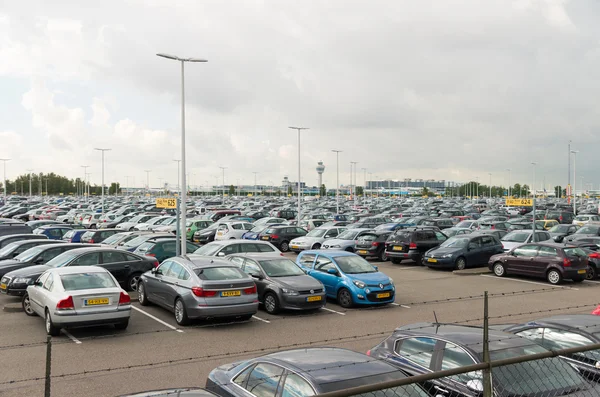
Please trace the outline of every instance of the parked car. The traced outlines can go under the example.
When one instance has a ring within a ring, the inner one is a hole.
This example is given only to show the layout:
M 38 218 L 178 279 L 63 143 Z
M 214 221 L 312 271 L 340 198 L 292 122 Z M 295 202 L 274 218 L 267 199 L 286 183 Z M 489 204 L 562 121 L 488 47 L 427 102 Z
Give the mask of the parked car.
M 580 214 L 575 217 L 572 222 L 573 225 L 582 226 L 590 222 L 596 222 L 600 221 L 600 216 L 596 215 L 584 215 Z
M 46 333 L 52 336 L 58 336 L 62 328 L 82 327 L 108 324 L 112 324 L 116 329 L 123 330 L 128 327 L 131 308 L 130 296 L 118 284 L 114 276 L 105 269 L 96 266 L 57 267 L 46 271 L 31 285 L 27 286 L 27 291 L 22 301 L 23 311 L 30 316 L 37 315 L 44 318 Z
M 10 234 L 12 235 L 8 235 L 0 236 L 0 248 L 2 248 L 11 243 L 17 241 L 34 239 L 41 240 L 46 240 L 49 238 L 48 237 L 44 235 L 24 234 Z
M 39 239 L 28 239 L 26 240 L 21 240 L 15 241 L 7 245 L 0 249 L 0 262 L 7 259 L 11 259 L 16 257 L 29 249 L 39 245 L 42 245 L 60 242 L 55 240 Z
M 551 284 L 560 284 L 563 279 L 570 279 L 578 283 L 585 279 L 588 268 L 588 261 L 586 253 L 580 248 L 573 245 L 546 242 L 544 243 L 532 243 L 519 246 L 508 252 L 492 256 L 487 264 L 497 277 L 502 277 L 509 275 L 520 275 L 544 278 Z
M 221 317 L 235 317 L 248 321 L 258 310 L 257 288 L 252 278 L 243 272 L 235 265 L 227 261 L 213 258 L 205 258 L 190 254 L 187 258 L 181 257 L 171 258 L 165 261 L 157 268 L 143 274 L 139 281 L 137 290 L 140 304 L 144 306 L 153 303 L 174 312 L 176 322 L 180 325 L 187 325 L 191 320 Z
M 423 260 L 425 265 L 431 268 L 449 268 L 458 270 L 462 270 L 468 267 L 486 266 L 490 257 L 503 252 L 502 243 L 495 236 L 487 235 L 480 235 L 468 234 L 470 235 L 457 236 L 447 239 L 440 245 L 426 252 Z
M 286 223 L 287 219 L 276 217 L 263 217 L 265 218 L 261 218 L 253 223 L 254 226 L 265 226 L 273 224 L 281 224 Z
M 574 215 L 573 212 L 561 210 L 547 210 L 544 219 L 552 219 L 556 220 L 561 224 L 572 224 L 574 219 Z
M 0 237 L 5 236 L 19 234 L 27 234 L 32 233 L 32 227 L 28 226 L 21 222 L 4 222 L 0 224 Z
M 289 251 L 289 243 L 294 239 L 306 235 L 307 231 L 299 227 L 293 226 L 273 226 L 260 233 L 259 238 L 262 241 L 268 241 L 276 247 L 283 252 Z
M 500 239 L 503 247 L 503 251 L 510 251 L 518 246 L 532 242 L 533 233 L 532 230 L 518 230 L 510 232 Z M 536 231 L 535 236 L 535 242 L 539 242 L 551 240 L 551 236 L 549 232 L 540 231 Z
M 537 224 L 541 225 L 544 230 L 549 230 L 553 227 L 560 224 L 557 220 L 551 219 L 545 219 L 543 220 L 536 220 L 536 224 Z
M 217 229 L 220 224 L 214 222 L 206 228 L 196 231 L 193 235 L 193 242 L 197 243 L 204 244 L 214 241 L 216 234 Z
M 137 247 L 134 253 L 143 256 L 150 256 L 155 258 L 160 263 L 168 258 L 176 256 L 177 244 L 177 240 L 173 237 L 159 237 L 148 240 Z M 186 241 L 186 253 L 193 253 L 200 247 L 193 243 Z
M 355 247 L 356 241 L 359 237 L 365 234 L 373 231 L 373 229 L 349 228 L 342 232 L 336 237 L 331 239 L 327 239 L 321 244 L 321 249 L 328 250 L 339 250 L 351 252 L 355 252 Z
M 122 246 L 129 241 L 139 236 L 146 234 L 151 234 L 151 232 L 142 232 L 136 231 L 128 232 L 122 232 L 113 234 L 105 239 L 102 243 L 105 246 L 110 246 L 114 248 L 118 248 Z
M 188 240 L 193 241 L 193 235 L 198 231 L 203 230 L 210 226 L 213 222 L 209 220 L 203 219 L 190 219 L 186 221 L 186 237 Z
M 547 231 L 551 234 L 550 235 L 555 241 L 560 242 L 564 240 L 564 238 L 573 234 L 581 227 L 577 225 L 558 224 L 560 225 L 556 225 Z
M 164 224 L 166 225 L 168 220 L 174 220 L 175 218 L 169 215 L 160 215 L 149 219 L 147 221 L 136 224 L 133 229 L 137 231 L 143 231 L 154 230 L 154 227 L 158 227 Z
M 97 228 L 100 229 L 112 229 L 118 227 L 116 226 L 122 223 L 127 222 L 132 219 L 135 215 L 131 214 L 127 215 L 116 215 L 113 219 L 109 220 L 108 219 L 104 222 L 97 224 Z
M 563 239 L 566 242 L 568 242 L 581 239 L 587 237 L 600 237 L 600 224 L 586 224 L 586 225 L 577 230 L 575 233 Z
M 254 227 L 249 231 L 247 231 L 242 235 L 242 239 L 251 240 L 258 240 L 259 238 L 260 233 L 273 226 L 281 226 L 286 225 L 282 223 L 280 224 L 272 224 L 254 225 Z
M 204 256 L 214 256 L 221 257 L 233 254 L 244 253 L 258 253 L 267 254 L 275 256 L 282 256 L 282 253 L 275 246 L 268 242 L 263 241 L 241 240 L 225 240 L 223 241 L 215 241 L 207 244 L 197 249 L 193 254 Z
M 347 229 L 344 227 L 319 227 L 310 231 L 304 236 L 296 238 L 290 241 L 290 250 L 297 253 L 307 249 L 320 249 L 324 241 L 338 237 L 338 235 Z
M 217 395 L 207 390 L 201 388 L 191 387 L 186 387 L 182 388 L 175 388 L 159 390 L 152 390 L 131 394 L 124 395 L 120 397 L 218 397 Z
M 394 302 L 395 296 L 395 287 L 392 279 L 377 269 L 363 258 L 353 253 L 342 251 L 307 250 L 300 253 L 295 262 L 309 275 L 320 281 L 325 287 L 327 296 L 334 299 L 344 308 L 349 308 L 355 305 L 379 305 Z
M 58 225 L 47 225 L 38 228 L 33 231 L 34 234 L 45 235 L 48 239 L 57 240 L 62 240 L 62 239 L 66 233 L 74 228 L 70 226 Z
M 323 225 L 326 221 L 327 220 L 321 219 L 309 219 L 307 220 L 301 220 L 298 226 L 308 231 L 310 231 Z
M 120 229 L 97 229 L 95 230 L 90 230 L 85 233 L 81 238 L 81 242 L 84 243 L 97 244 L 101 243 L 111 236 L 120 232 Z
M 64 222 L 61 222 L 53 220 L 32 220 L 34 221 L 29 221 L 25 223 L 26 225 L 31 227 L 32 229 L 36 229 L 36 228 L 47 225 L 52 225 L 61 224 Z
M 102 215 L 101 213 L 92 213 L 84 217 L 81 223 L 82 226 L 88 229 L 96 229 L 98 223 L 101 223 L 100 219 Z
M 61 240 L 65 242 L 76 243 L 77 243 L 81 242 L 81 238 L 84 234 L 88 232 L 88 230 L 86 229 L 73 229 L 68 231 L 68 232 L 64 234 Z
M 387 240 L 392 233 L 391 231 L 378 232 L 374 231 L 365 233 L 358 237 L 355 243 L 355 253 L 364 258 L 373 257 L 378 259 L 383 262 L 388 261 L 387 252 L 385 248 L 385 244 Z
M 215 237 L 216 241 L 222 240 L 235 239 L 241 239 L 244 233 L 253 229 L 253 224 L 243 221 L 234 221 L 220 224 L 217 229 Z
M 411 227 L 411 228 L 396 230 L 388 239 L 386 243 L 386 251 L 388 257 L 395 264 L 399 264 L 402 260 L 409 259 L 413 260 L 416 264 L 421 264 L 423 256 L 427 251 L 439 245 L 448 238 L 439 230 L 428 227 Z
M 473 229 L 453 227 L 451 228 L 444 229 L 443 233 L 449 238 L 451 237 L 469 234 L 473 231 Z
M 139 214 L 129 220 L 130 221 L 120 223 L 116 227 L 117 229 L 121 229 L 123 231 L 133 231 L 135 226 L 136 226 L 141 223 L 143 223 L 157 216 L 156 214 Z
M 455 226 L 454 222 L 449 218 L 443 219 L 445 218 L 436 218 L 434 219 L 428 219 L 422 222 L 421 225 L 426 226 L 434 226 L 441 230 L 453 227 Z
M 171 233 L 163 233 L 141 232 L 134 232 L 139 234 L 133 238 L 126 241 L 118 244 L 117 248 L 131 252 L 133 252 L 142 244 L 152 239 L 161 238 L 161 237 L 174 238 Z
M 255 253 L 249 254 L 236 254 L 228 256 L 227 259 L 239 267 L 244 272 L 253 278 L 258 290 L 258 299 L 268 313 L 276 314 L 282 310 L 308 310 L 319 309 L 325 306 L 326 302 L 325 286 L 313 277 L 307 275 L 290 259 Z

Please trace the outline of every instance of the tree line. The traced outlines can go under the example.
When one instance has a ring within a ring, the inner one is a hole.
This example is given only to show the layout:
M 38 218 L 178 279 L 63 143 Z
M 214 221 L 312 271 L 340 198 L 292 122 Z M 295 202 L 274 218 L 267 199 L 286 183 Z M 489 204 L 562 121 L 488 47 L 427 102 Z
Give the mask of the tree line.
M 30 191 L 30 182 L 32 195 L 73 195 L 82 194 L 85 184 L 81 178 L 70 179 L 64 176 L 52 172 L 50 173 L 38 173 L 24 174 L 19 176 L 13 180 L 6 180 L 7 194 L 28 195 Z M 119 183 L 112 183 L 106 191 L 105 189 L 105 194 L 114 194 L 121 191 Z M 94 184 L 89 184 L 89 195 L 101 195 L 101 186 Z M 4 191 L 3 181 L 0 180 L 0 191 Z

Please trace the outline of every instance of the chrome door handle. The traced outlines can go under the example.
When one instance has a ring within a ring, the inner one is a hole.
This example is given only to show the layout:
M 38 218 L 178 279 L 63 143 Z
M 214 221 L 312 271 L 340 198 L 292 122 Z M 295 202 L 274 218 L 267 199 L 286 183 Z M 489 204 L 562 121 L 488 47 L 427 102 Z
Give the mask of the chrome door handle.
M 448 390 L 442 388 L 442 387 L 435 385 L 437 386 L 434 386 L 435 389 L 440 392 L 446 394 L 450 393 L 449 392 Z

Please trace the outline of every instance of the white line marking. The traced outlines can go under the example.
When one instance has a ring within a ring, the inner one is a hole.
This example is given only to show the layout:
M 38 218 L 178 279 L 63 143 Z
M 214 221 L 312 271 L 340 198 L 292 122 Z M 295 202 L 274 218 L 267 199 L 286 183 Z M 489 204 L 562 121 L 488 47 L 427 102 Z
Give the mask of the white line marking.
M 259 317 L 253 315 L 252 318 L 253 318 L 266 323 L 270 323 L 270 321 L 263 319 Z
M 339 315 L 345 315 L 345 313 L 340 312 L 324 307 L 321 309 L 327 311 L 338 314 Z
M 169 328 L 173 330 L 178 332 L 183 333 L 184 331 L 177 328 L 169 324 L 150 314 L 134 306 L 131 308 L 151 318 Z
M 401 307 L 410 309 L 412 307 L 405 305 L 400 305 Z
M 600 281 L 586 280 L 584 281 L 586 282 L 600 284 Z
M 392 304 L 390 305 L 396 306 L 400 306 L 400 304 L 393 302 L 389 304 Z
M 81 344 L 82 342 L 76 338 L 70 333 L 67 330 L 63 329 L 62 328 L 62 332 L 70 339 L 75 343 L 77 344 Z
M 408 266 L 404 267 L 400 267 L 396 268 L 398 270 L 408 270 L 417 268 L 421 268 L 424 266 Z
M 519 282 L 540 285 L 547 287 L 566 289 L 578 290 L 578 288 L 576 288 L 568 286 L 559 286 L 546 283 L 536 282 L 505 277 L 499 277 L 492 275 L 485 275 L 483 274 L 479 276 L 498 279 L 504 279 Z

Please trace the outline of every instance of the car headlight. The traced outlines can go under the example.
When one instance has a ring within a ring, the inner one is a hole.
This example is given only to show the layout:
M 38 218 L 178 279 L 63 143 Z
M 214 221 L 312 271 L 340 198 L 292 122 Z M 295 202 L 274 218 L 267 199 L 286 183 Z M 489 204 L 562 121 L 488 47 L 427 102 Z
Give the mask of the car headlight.
M 284 288 L 282 288 L 282 292 L 287 295 L 296 296 L 294 295 L 299 295 L 298 291 L 290 289 Z
M 450 258 L 454 255 L 450 254 L 446 254 L 441 257 L 443 258 Z
M 389 281 L 389 283 L 392 285 L 394 285 L 394 281 L 390 276 Z
M 355 286 L 361 289 L 365 288 L 366 284 L 360 281 L 354 280 L 353 283 Z
M 23 283 L 27 284 L 32 279 L 28 278 L 16 278 L 13 280 L 13 284 L 23 284 Z

